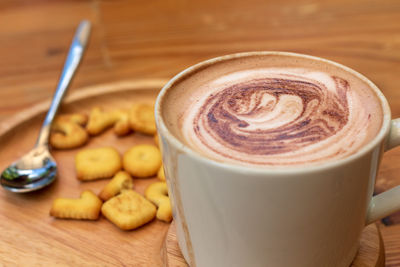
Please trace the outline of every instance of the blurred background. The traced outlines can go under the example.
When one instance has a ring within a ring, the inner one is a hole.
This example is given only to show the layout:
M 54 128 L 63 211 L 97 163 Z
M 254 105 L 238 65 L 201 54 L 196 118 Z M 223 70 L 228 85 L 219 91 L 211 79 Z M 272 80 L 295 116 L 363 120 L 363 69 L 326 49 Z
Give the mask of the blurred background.
M 400 0 L 340 0 L 318 1 L 306 0 L 230 1 L 146 0 L 129 1 L 125 0 L 60 0 L 56 1 L 44 0 L 0 0 L 0 123 L 12 115 L 41 101 L 50 99 L 53 93 L 75 29 L 82 19 L 89 19 L 93 25 L 92 35 L 86 55 L 70 91 L 76 91 L 85 86 L 131 79 L 154 78 L 170 78 L 187 67 L 206 59 L 226 54 L 247 51 L 273 50 L 297 52 L 322 57 L 339 62 L 360 72 L 372 80 L 383 91 L 391 106 L 393 117 L 400 117 Z M 398 266 L 400 262 L 400 224 L 400 215 L 395 215 L 383 221 L 390 226 L 380 225 L 386 248 L 387 266 Z M 384 156 L 376 188 L 377 193 L 400 183 L 400 176 L 393 162 L 400 162 L 400 151 L 393 150 Z
M 71 90 L 84 86 L 124 79 L 151 78 L 170 78 L 185 68 L 200 61 L 220 55 L 244 51 L 273 50 L 299 52 L 327 58 L 346 65 L 364 74 L 377 84 L 389 99 L 394 116 L 400 116 L 400 19 L 400 1 L 396 0 L 340 0 L 322 1 L 298 0 L 239 1 L 235 0 L 223 1 L 206 0 L 200 1 L 172 0 L 110 0 L 106 1 L 92 0 L 24 0 L 0 0 L 0 110 L 0 120 L 23 108 L 48 98 L 53 92 L 74 32 L 80 20 L 87 17 L 93 24 L 92 37 L 85 57 Z

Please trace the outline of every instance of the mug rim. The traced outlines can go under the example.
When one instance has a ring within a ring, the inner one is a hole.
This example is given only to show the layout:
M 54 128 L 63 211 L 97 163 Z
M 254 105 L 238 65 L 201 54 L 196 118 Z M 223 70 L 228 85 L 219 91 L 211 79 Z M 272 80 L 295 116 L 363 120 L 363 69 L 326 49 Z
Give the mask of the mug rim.
M 390 129 L 391 113 L 387 100 L 379 88 L 375 84 L 362 74 L 344 65 L 333 61 L 318 57 L 299 53 L 275 51 L 256 51 L 252 52 L 243 52 L 216 57 L 200 62 L 185 69 L 168 81 L 161 90 L 157 97 L 155 105 L 155 116 L 157 127 L 159 134 L 164 136 L 179 151 L 183 152 L 197 160 L 216 167 L 249 174 L 263 174 L 267 173 L 288 174 L 293 174 L 301 172 L 314 172 L 337 167 L 347 164 L 366 154 L 377 146 L 387 135 Z M 344 158 L 323 162 L 317 165 L 308 165 L 290 166 L 284 165 L 271 168 L 243 165 L 226 162 L 221 162 L 203 155 L 194 150 L 182 142 L 172 134 L 166 125 L 163 118 L 161 108 L 161 103 L 167 91 L 186 77 L 199 70 L 220 62 L 238 58 L 256 56 L 254 55 L 270 56 L 274 55 L 298 58 L 308 59 L 321 62 L 325 64 L 332 65 L 341 69 L 355 76 L 366 83 L 370 89 L 374 91 L 380 102 L 383 114 L 382 123 L 381 127 L 377 135 L 360 149 L 356 152 Z

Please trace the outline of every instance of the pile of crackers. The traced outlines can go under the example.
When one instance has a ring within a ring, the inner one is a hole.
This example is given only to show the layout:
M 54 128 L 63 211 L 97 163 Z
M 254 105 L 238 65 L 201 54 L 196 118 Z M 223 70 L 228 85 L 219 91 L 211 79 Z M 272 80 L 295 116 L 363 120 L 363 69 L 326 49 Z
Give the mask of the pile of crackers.
M 57 218 L 95 220 L 99 218 L 100 212 L 110 221 L 123 230 L 131 230 L 142 226 L 156 217 L 160 220 L 167 222 L 172 221 L 172 212 L 159 148 L 152 145 L 141 144 L 132 147 L 124 153 L 122 158 L 116 149 L 112 147 L 88 148 L 80 150 L 75 157 L 75 165 L 77 177 L 81 182 L 113 177 L 98 195 L 89 190 L 83 191 L 79 199 L 55 198 L 49 214 Z M 90 136 L 97 135 L 111 127 L 118 136 L 126 135 L 132 131 L 140 132 L 149 135 L 153 135 L 158 146 L 158 141 L 154 116 L 154 110 L 152 105 L 142 103 L 133 105 L 130 110 L 123 110 L 105 111 L 99 107 L 93 108 L 88 118 L 83 114 L 71 114 L 58 116 L 53 125 L 50 140 L 51 147 L 58 149 L 67 149 L 79 147 L 85 144 Z M 156 176 L 161 180 L 149 185 L 143 196 L 135 191 L 132 177 L 141 178 Z

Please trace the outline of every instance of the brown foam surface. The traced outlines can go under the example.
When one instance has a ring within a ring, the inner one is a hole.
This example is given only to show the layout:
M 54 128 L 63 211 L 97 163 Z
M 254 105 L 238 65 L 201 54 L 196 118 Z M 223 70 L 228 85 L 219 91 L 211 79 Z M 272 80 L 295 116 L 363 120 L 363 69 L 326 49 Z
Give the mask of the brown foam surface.
M 354 153 L 376 136 L 382 124 L 382 110 L 378 98 L 364 81 L 336 66 L 311 60 L 269 55 L 236 59 L 224 61 L 198 71 L 182 80 L 171 90 L 165 96 L 162 108 L 168 127 L 177 138 L 197 152 L 218 161 L 263 167 L 311 165 L 342 158 Z

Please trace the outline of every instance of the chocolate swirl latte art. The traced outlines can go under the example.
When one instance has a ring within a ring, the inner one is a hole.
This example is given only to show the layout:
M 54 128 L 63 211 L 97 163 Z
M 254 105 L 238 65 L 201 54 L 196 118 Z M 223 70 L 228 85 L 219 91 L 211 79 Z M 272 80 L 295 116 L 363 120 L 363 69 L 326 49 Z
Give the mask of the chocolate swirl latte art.
M 353 153 L 369 140 L 371 134 L 367 131 L 371 123 L 371 112 L 362 100 L 352 88 L 349 82 L 344 78 L 326 73 L 306 70 L 288 69 L 269 69 L 254 71 L 243 71 L 223 77 L 206 85 L 201 91 L 209 93 L 198 97 L 185 114 L 183 122 L 183 133 L 188 144 L 201 153 L 220 161 L 237 162 L 247 165 L 268 166 L 279 166 L 313 164 L 323 161 L 341 158 Z

